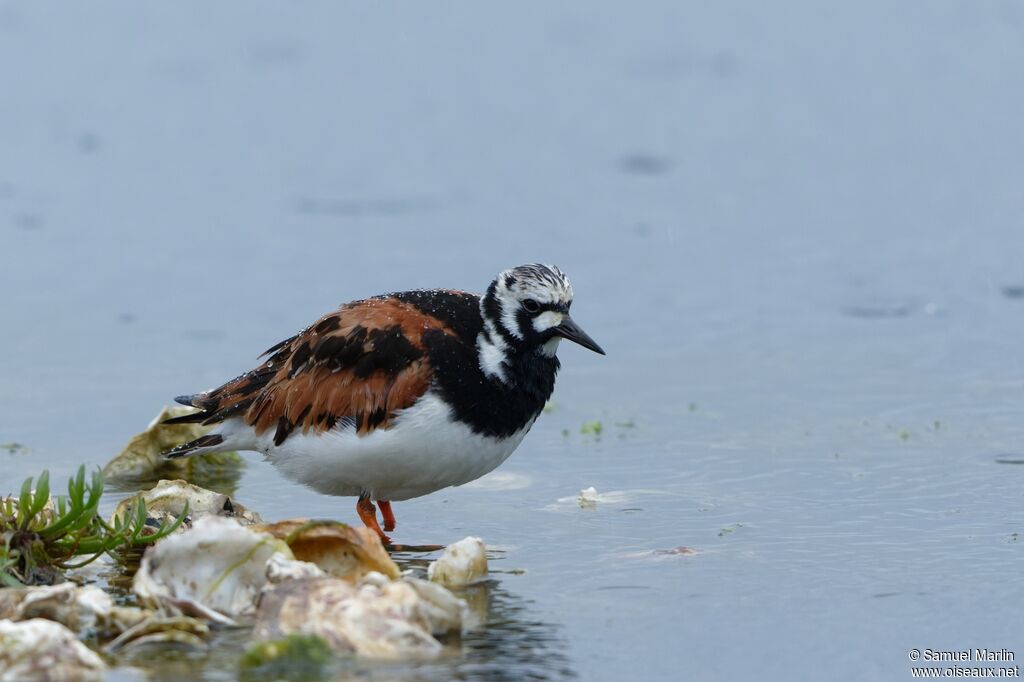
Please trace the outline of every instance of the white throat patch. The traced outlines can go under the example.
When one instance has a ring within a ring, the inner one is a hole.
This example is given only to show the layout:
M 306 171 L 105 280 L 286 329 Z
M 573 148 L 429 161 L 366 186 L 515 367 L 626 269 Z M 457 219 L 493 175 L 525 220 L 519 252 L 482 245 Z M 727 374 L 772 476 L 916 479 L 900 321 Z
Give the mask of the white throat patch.
M 555 357 L 560 340 L 561 342 L 561 337 L 555 336 L 550 339 L 541 346 L 540 350 L 542 354 L 548 357 Z

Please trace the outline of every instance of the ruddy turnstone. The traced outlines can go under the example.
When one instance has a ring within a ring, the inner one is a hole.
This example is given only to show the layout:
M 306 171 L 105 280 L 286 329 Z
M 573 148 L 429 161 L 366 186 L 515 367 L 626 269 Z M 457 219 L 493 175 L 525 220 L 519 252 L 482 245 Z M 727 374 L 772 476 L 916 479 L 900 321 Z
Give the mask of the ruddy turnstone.
M 201 411 L 167 420 L 171 423 L 197 422 L 216 425 L 210 433 L 168 451 L 168 459 L 221 451 L 252 450 L 262 453 L 287 477 L 327 495 L 356 496 L 359 518 L 385 541 L 396 522 L 390 503 L 473 481 L 496 468 L 517 448 L 550 397 L 560 364 L 555 353 L 562 338 L 604 355 L 604 351 L 568 316 L 573 294 L 568 278 L 555 266 L 534 264 L 504 270 L 492 281 L 484 296 L 453 290 L 420 290 L 389 294 L 345 304 L 263 353 L 268 358 L 258 367 L 215 389 L 175 399 Z M 380 505 L 385 530 L 377 522 L 374 499 Z

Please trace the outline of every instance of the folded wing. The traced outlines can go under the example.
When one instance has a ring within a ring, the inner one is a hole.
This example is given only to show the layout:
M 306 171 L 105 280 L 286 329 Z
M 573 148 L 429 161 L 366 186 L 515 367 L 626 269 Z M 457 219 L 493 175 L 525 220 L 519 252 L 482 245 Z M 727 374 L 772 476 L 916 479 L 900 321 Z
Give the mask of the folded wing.
M 201 408 L 199 413 L 173 419 L 167 422 L 199 422 L 211 424 L 239 416 L 260 435 L 273 428 L 275 445 L 280 445 L 293 432 L 324 432 L 341 423 L 351 423 L 360 435 L 389 427 L 396 411 L 409 407 L 429 389 L 433 374 L 423 342 L 424 334 L 434 332 L 451 333 L 444 322 L 406 303 L 389 296 L 350 303 L 323 317 L 298 334 L 267 350 L 265 363 L 210 392 L 178 398 L 179 402 Z

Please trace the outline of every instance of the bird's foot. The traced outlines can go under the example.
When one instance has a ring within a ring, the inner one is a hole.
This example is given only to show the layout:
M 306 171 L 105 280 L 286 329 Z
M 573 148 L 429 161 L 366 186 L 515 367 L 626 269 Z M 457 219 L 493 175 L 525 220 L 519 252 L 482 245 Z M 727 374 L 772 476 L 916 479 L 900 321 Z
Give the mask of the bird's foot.
M 376 532 L 385 546 L 390 545 L 391 541 L 381 528 L 378 523 L 376 515 L 376 508 L 370 500 L 368 496 L 360 496 L 356 506 L 358 514 L 365 526 Z

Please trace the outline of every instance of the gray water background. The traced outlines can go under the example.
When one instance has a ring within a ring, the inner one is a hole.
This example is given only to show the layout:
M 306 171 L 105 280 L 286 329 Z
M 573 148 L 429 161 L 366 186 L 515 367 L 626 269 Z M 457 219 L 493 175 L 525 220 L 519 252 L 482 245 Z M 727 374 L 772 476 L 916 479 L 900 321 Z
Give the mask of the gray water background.
M 909 679 L 908 649 L 1015 648 L 1020 657 L 1022 583 L 1024 442 L 1024 7 L 1017 1 L 787 3 L 390 3 L 0 3 L 0 440 L 29 448 L 0 454 L 0 493 L 46 467 L 60 480 L 83 462 L 102 465 L 174 395 L 212 386 L 253 366 L 257 354 L 340 302 L 389 290 L 439 286 L 481 291 L 499 269 L 527 261 L 557 262 L 576 285 L 575 318 L 609 351 L 606 358 L 564 345 L 555 404 L 492 479 L 397 505 L 400 541 L 445 543 L 472 533 L 496 548 L 492 567 L 526 572 L 496 575 L 494 622 L 465 662 L 379 674 L 504 679 Z M 355 520 L 352 500 L 319 496 L 287 482 L 253 456 L 235 496 L 271 519 L 306 516 Z M 590 484 L 611 496 L 593 511 L 579 510 L 573 496 Z M 209 679 L 231 679 L 233 671 L 210 664 L 201 673 Z M 579 433 L 593 419 L 605 426 L 599 438 Z M 657 553 L 684 545 L 697 555 Z

